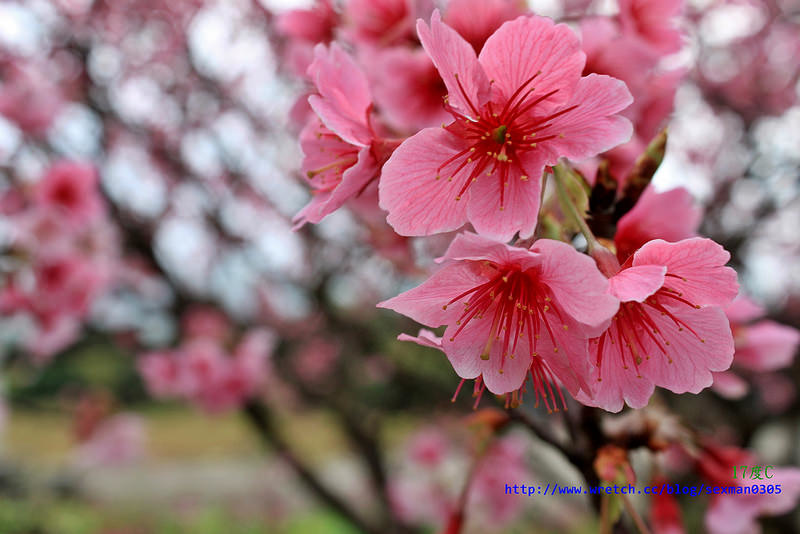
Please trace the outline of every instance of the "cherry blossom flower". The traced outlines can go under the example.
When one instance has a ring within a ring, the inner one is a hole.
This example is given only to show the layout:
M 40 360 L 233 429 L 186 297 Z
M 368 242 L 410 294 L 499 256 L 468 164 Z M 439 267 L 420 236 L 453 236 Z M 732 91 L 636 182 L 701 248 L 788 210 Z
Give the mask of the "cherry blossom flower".
M 662 239 L 669 242 L 673 242 L 696 236 L 702 214 L 701 209 L 695 205 L 690 193 L 682 187 L 663 192 L 656 192 L 651 185 L 646 188 L 634 207 L 618 221 L 614 242 L 619 261 L 623 262 L 644 244 L 654 239 Z
M 631 138 L 631 123 L 616 114 L 631 103 L 631 96 L 622 82 L 603 75 L 580 76 L 585 59 L 576 35 L 566 26 L 541 17 L 521 17 L 502 25 L 486 42 L 478 59 L 471 45 L 444 23 L 436 10 L 429 25 L 418 21 L 418 32 L 423 45 L 436 66 L 448 90 L 447 108 L 455 120 L 442 128 L 426 128 L 407 140 L 395 151 L 385 165 L 379 186 L 381 207 L 389 212 L 387 220 L 400 235 L 426 235 L 457 229 L 469 220 L 478 233 L 501 240 L 508 240 L 518 231 L 522 237 L 532 236 L 537 220 L 541 188 L 541 177 L 546 165 L 554 165 L 561 156 L 581 161 Z
M 108 418 L 96 427 L 89 438 L 81 444 L 77 452 L 77 463 L 83 467 L 115 466 L 134 463 L 144 457 L 146 446 L 146 430 L 144 420 L 138 415 L 131 413 L 121 413 Z
M 361 193 L 377 176 L 381 165 L 394 145 L 387 143 L 376 135 L 370 122 L 370 112 L 372 101 L 366 77 L 350 56 L 334 43 L 329 48 L 319 45 L 315 48 L 315 59 L 309 68 L 309 75 L 314 80 L 319 94 L 309 96 L 309 103 L 317 116 L 310 119 L 300 136 L 301 146 L 305 155 L 302 167 L 313 194 L 312 201 L 293 218 L 297 228 L 309 222 L 318 223 L 326 216 L 342 206 L 348 199 Z
M 413 23 L 417 15 L 416 8 L 417 0 L 348 0 L 344 7 L 344 15 L 350 27 L 350 34 L 353 42 L 381 46 L 387 46 L 410 41 L 413 37 Z
M 721 246 L 708 239 L 692 238 L 673 243 L 660 240 L 651 241 L 638 250 L 609 281 L 609 292 L 621 301 L 620 308 L 608 329 L 589 343 L 593 370 L 594 399 L 582 393 L 578 398 L 581 402 L 615 412 L 620 410 L 625 402 L 633 408 L 640 408 L 646 405 L 656 385 L 678 393 L 697 393 L 713 383 L 712 371 L 723 371 L 731 365 L 733 354 L 733 341 L 723 309 L 736 295 L 738 288 L 735 270 L 724 266 L 730 256 Z
M 525 11 L 520 3 L 515 0 L 451 0 L 447 5 L 447 9 L 444 16 L 444 22 L 449 26 L 454 29 L 472 46 L 476 53 L 480 52 L 487 39 L 504 23 L 525 14 Z
M 717 486 L 736 487 L 736 492 L 714 495 L 705 515 L 705 527 L 710 534 L 759 534 L 761 530 L 757 522 L 758 517 L 784 514 L 794 509 L 800 499 L 800 469 L 792 467 L 771 467 L 768 473 L 751 474 L 751 466 L 765 465 L 749 451 L 731 446 L 723 446 L 712 443 L 705 443 L 697 460 L 697 469 L 709 483 Z M 760 489 L 761 484 L 779 483 L 782 487 L 780 493 L 768 493 Z M 733 467 L 747 466 L 747 471 L 743 473 L 737 472 L 736 478 L 732 480 Z M 761 476 L 760 480 L 753 476 Z M 769 474 L 772 478 L 766 479 Z
M 92 166 L 81 163 L 66 161 L 62 161 L 54 164 L 36 184 L 34 190 L 34 199 L 38 204 L 47 209 L 52 209 L 64 214 L 68 219 L 81 224 L 93 221 L 104 213 L 104 204 L 97 188 L 97 174 Z
M 800 344 L 800 330 L 763 318 L 765 310 L 747 297 L 741 296 L 734 301 L 725 311 L 730 321 L 735 347 L 734 361 L 732 370 L 714 374 L 714 390 L 722 396 L 734 399 L 743 397 L 750 389 L 749 384 L 735 371 L 744 371 L 748 373 L 768 373 L 790 366 Z
M 637 36 L 644 45 L 649 47 L 659 54 L 667 54 L 676 52 L 682 47 L 684 35 L 678 27 L 677 18 L 684 6 L 682 0 L 620 0 L 619 4 L 620 8 L 619 20 L 625 34 Z
M 631 120 L 634 126 L 634 135 L 630 141 L 603 154 L 603 158 L 608 160 L 611 175 L 623 182 L 638 157 L 651 140 L 663 126 L 666 119 L 672 111 L 675 94 L 679 84 L 686 75 L 685 69 L 664 70 L 659 67 L 664 51 L 657 46 L 651 46 L 645 36 L 638 34 L 635 10 L 641 9 L 644 14 L 651 9 L 638 0 L 629 0 L 618 18 L 600 17 L 583 18 L 580 24 L 583 49 L 587 57 L 583 75 L 594 73 L 608 75 L 624 81 L 634 98 L 633 104 L 620 113 Z M 663 41 L 680 42 L 683 38 L 682 33 L 674 27 L 668 18 L 657 22 L 656 26 L 666 28 Z M 680 2 L 667 1 L 672 4 L 680 6 Z M 641 30 L 647 31 L 646 24 Z
M 363 55 L 363 60 L 367 67 L 376 104 L 380 108 L 382 115 L 388 124 L 400 131 L 416 133 L 419 129 L 442 124 L 449 116 L 443 105 L 443 99 L 447 92 L 445 85 L 429 56 L 421 49 L 412 49 L 405 47 L 392 47 Z
M 402 313 L 429 327 L 448 325 L 441 342 L 442 348 L 458 375 L 464 379 L 482 378 L 482 385 L 495 394 L 515 392 L 530 373 L 537 398 L 547 393 L 558 378 L 573 395 L 581 388 L 588 388 L 585 378 L 588 368 L 586 339 L 604 330 L 618 306 L 617 300 L 606 294 L 607 282 L 590 259 L 564 243 L 545 239 L 536 241 L 530 249 L 515 248 L 475 234 L 463 234 L 456 237 L 442 260 L 445 266 L 420 286 L 377 305 Z M 435 338 L 423 333 L 423 341 L 435 344 Z
M 266 379 L 269 372 L 268 361 L 275 342 L 274 334 L 265 330 L 254 329 L 246 331 L 231 352 L 227 352 L 221 344 L 221 339 L 210 337 L 188 337 L 177 349 L 151 352 L 140 356 L 138 367 L 150 393 L 157 398 L 184 398 L 190 400 L 207 412 L 217 413 L 237 406 L 256 393 Z

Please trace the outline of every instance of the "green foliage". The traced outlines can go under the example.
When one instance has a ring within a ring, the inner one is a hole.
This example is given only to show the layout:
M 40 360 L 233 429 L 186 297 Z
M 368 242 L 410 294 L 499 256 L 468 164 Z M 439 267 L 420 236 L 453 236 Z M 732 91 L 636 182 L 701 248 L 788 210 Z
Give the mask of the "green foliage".
M 290 519 L 282 525 L 270 525 L 269 518 L 243 518 L 221 507 L 211 507 L 198 510 L 190 514 L 168 514 L 164 512 L 117 510 L 104 508 L 79 501 L 40 501 L 0 499 L 0 533 L 5 534 L 305 534 L 311 532 L 319 534 L 358 534 L 351 526 L 333 513 L 322 509 L 316 509 Z
M 39 404 L 49 401 L 71 390 L 83 390 L 101 387 L 110 391 L 115 398 L 125 403 L 142 402 L 147 398 L 135 367 L 135 359 L 122 352 L 107 340 L 101 337 L 90 337 L 54 359 L 45 366 L 37 366 L 24 359 L 20 360 L 5 373 L 11 403 L 28 404 Z

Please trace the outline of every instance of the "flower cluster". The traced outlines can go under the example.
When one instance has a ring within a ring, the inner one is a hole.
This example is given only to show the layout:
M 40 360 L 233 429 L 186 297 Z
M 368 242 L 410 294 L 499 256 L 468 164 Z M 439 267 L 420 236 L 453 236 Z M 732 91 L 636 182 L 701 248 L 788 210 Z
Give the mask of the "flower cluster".
M 581 27 L 583 43 L 571 28 L 542 17 L 519 12 L 510 2 L 450 2 L 445 13 L 414 11 L 407 2 L 383 2 L 380 9 L 349 1 L 342 21 L 328 3 L 285 15 L 284 24 L 295 50 L 312 35 L 317 37 L 305 74 L 313 87 L 300 140 L 305 155 L 303 169 L 313 193 L 311 202 L 296 216 L 297 223 L 317 222 L 347 203 L 357 214 L 378 207 L 386 211 L 386 222 L 402 237 L 458 232 L 439 261 L 441 267 L 422 285 L 378 305 L 404 314 L 432 329 L 447 326 L 441 338 L 427 331 L 413 341 L 442 350 L 461 379 L 474 379 L 478 399 L 485 389 L 516 405 L 528 390 L 550 410 L 567 406 L 563 388 L 581 403 L 617 412 L 625 405 L 645 407 L 656 385 L 678 393 L 701 391 L 731 365 L 735 346 L 724 310 L 738 293 L 737 274 L 726 265 L 730 255 L 713 241 L 695 236 L 700 214 L 683 188 L 660 194 L 646 186 L 654 170 L 647 171 L 648 143 L 668 115 L 682 71 L 661 69 L 662 58 L 681 49 L 684 37 L 672 19 L 683 8 L 679 2 L 642 2 L 622 2 L 617 17 L 584 18 Z M 583 186 L 574 164 L 585 170 L 592 159 L 610 161 L 610 178 L 634 181 L 638 194 L 620 186 L 627 208 L 617 210 L 608 251 L 587 228 L 579 201 L 566 189 Z M 576 224 L 588 241 L 587 256 L 569 243 L 569 224 Z M 546 213 L 564 224 L 553 240 L 537 223 Z M 555 210 L 544 186 L 549 174 L 556 183 L 561 209 Z M 485 19 L 466 15 L 470 9 L 486 10 Z M 355 51 L 351 56 L 337 39 Z
M 0 291 L 0 313 L 22 317 L 25 326 L 19 330 L 19 344 L 40 361 L 44 361 L 70 344 L 77 338 L 94 302 L 111 281 L 118 261 L 118 245 L 114 228 L 109 223 L 105 203 L 101 195 L 95 169 L 89 164 L 59 160 L 26 190 L 9 190 L 0 199 L 0 211 L 7 223 L 8 237 L 4 256 L 11 271 Z
M 207 412 L 216 413 L 238 407 L 245 401 L 256 394 L 267 378 L 269 369 L 269 359 L 276 339 L 271 333 L 262 329 L 252 329 L 245 332 L 232 344 L 234 333 L 225 316 L 205 308 L 192 309 L 185 315 L 180 346 L 173 349 L 155 351 L 141 356 L 138 361 L 139 369 L 150 393 L 156 398 L 189 400 Z

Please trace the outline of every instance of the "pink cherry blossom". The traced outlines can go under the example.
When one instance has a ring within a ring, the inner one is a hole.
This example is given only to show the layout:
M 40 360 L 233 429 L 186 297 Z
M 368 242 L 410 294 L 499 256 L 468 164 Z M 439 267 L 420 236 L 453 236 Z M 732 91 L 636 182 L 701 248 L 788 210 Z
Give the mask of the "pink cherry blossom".
M 686 74 L 685 69 L 663 70 L 659 67 L 662 53 L 648 44 L 638 33 L 631 31 L 632 25 L 607 17 L 589 17 L 582 20 L 580 26 L 583 49 L 587 56 L 583 74 L 595 73 L 608 75 L 624 81 L 634 98 L 633 104 L 620 113 L 633 122 L 634 134 L 631 140 L 603 154 L 603 158 L 609 160 L 611 174 L 622 182 L 646 146 L 662 127 L 673 108 L 674 97 L 678 86 Z M 679 40 L 683 38 L 676 30 L 672 30 Z M 635 2 L 629 2 L 630 9 Z
M 350 56 L 334 43 L 328 49 L 319 44 L 315 49 L 315 59 L 309 68 L 309 74 L 320 93 L 309 96 L 309 103 L 317 116 L 310 119 L 300 136 L 301 146 L 305 155 L 302 167 L 313 194 L 312 201 L 295 216 L 296 229 L 308 222 L 318 223 L 326 216 L 342 206 L 348 199 L 361 193 L 377 177 L 381 164 L 388 155 L 389 145 L 376 135 L 370 121 L 372 101 L 366 77 Z
M 151 352 L 140 356 L 138 368 L 151 394 L 161 399 L 182 398 L 192 401 L 207 412 L 216 413 L 236 407 L 249 397 L 255 394 L 265 381 L 269 372 L 268 362 L 276 340 L 270 331 L 259 329 L 251 329 L 244 333 L 230 353 L 221 345 L 223 339 L 205 336 L 188 337 L 177 349 Z
M 58 86 L 53 77 L 49 77 L 44 73 L 53 71 L 53 65 L 46 63 L 38 64 L 32 60 L 30 65 L 16 61 L 8 61 L 7 54 L 0 65 L 0 74 L 3 79 L 3 84 L 0 88 L 0 114 L 15 122 L 21 130 L 34 136 L 43 137 L 47 132 L 64 104 L 63 88 Z
M 514 0 L 452 0 L 448 3 L 444 18 L 444 22 L 449 26 L 454 29 L 472 46 L 476 53 L 480 53 L 485 42 L 504 22 L 512 20 L 525 13 L 521 3 Z
M 705 515 L 705 527 L 710 534 L 757 534 L 762 532 L 756 518 L 763 516 L 782 515 L 795 509 L 800 498 L 800 469 L 792 467 L 770 467 L 769 473 L 760 472 L 761 479 L 753 478 L 750 465 L 764 466 L 765 464 L 748 451 L 734 447 L 706 443 L 698 460 L 698 470 L 711 484 L 728 487 L 735 486 L 737 492 L 714 495 Z M 762 493 L 759 485 L 779 482 L 781 486 L 780 493 Z M 731 480 L 734 466 L 749 466 L 746 473 L 737 472 L 737 479 Z M 772 478 L 766 479 L 769 474 Z
M 646 405 L 656 385 L 678 393 L 697 393 L 712 384 L 712 371 L 723 371 L 731 365 L 733 353 L 733 341 L 728 322 L 722 308 L 734 298 L 738 290 L 735 270 L 725 266 L 730 256 L 722 247 L 708 239 L 692 238 L 673 243 L 657 240 L 651 241 L 638 250 L 609 281 L 609 292 L 622 302 L 608 330 L 589 342 L 593 371 L 594 399 L 582 394 L 578 398 L 581 402 L 616 412 L 626 403 L 631 407 L 640 408 Z
M 409 41 L 413 36 L 413 23 L 416 15 L 416 0 L 347 0 L 344 15 L 351 28 L 350 33 L 353 41 L 378 46 L 388 46 Z
M 50 361 L 52 357 L 78 340 L 81 333 L 82 324 L 77 316 L 66 314 L 61 315 L 54 314 L 46 316 L 39 315 L 35 334 L 26 338 L 23 343 L 24 348 L 31 356 L 34 362 L 38 364 L 44 364 Z
M 99 195 L 97 180 L 97 174 L 94 168 L 87 164 L 66 161 L 62 161 L 54 164 L 36 184 L 34 191 L 34 199 L 38 204 L 47 209 L 52 209 L 64 214 L 67 218 L 78 223 L 87 223 L 97 219 L 104 212 L 104 204 L 102 199 Z
M 415 132 L 422 128 L 441 125 L 449 116 L 443 105 L 443 99 L 447 92 L 445 85 L 430 58 L 422 49 L 412 49 L 405 47 L 394 47 L 376 51 L 370 54 L 364 54 L 370 77 L 375 101 L 387 123 L 401 132 Z
M 757 316 L 742 320 L 743 317 L 747 317 L 750 310 L 754 312 L 759 309 L 757 305 L 745 297 L 741 297 L 733 302 L 726 310 L 731 323 L 736 349 L 734 360 L 734 366 L 757 372 L 772 371 L 790 366 L 800 344 L 800 331 L 792 327 L 780 324 L 770 320 L 764 319 L 753 322 L 752 318 L 763 316 L 763 312 Z
M 144 456 L 146 444 L 146 430 L 144 420 L 139 416 L 132 413 L 121 413 L 111 417 L 100 423 L 92 433 L 88 440 L 81 444 L 77 452 L 77 462 L 83 467 L 106 466 L 114 466 L 134 463 Z
M 652 186 L 648 186 L 632 209 L 619 220 L 614 240 L 618 259 L 623 262 L 644 244 L 654 239 L 662 239 L 669 242 L 677 241 L 695 236 L 701 220 L 701 209 L 695 205 L 689 192 L 684 188 L 680 187 L 668 191 L 657 193 Z
M 190 338 L 206 338 L 223 342 L 231 332 L 232 326 L 227 316 L 215 308 L 211 307 L 196 306 L 187 310 L 181 318 L 181 329 L 185 337 Z
M 491 518 L 492 524 L 507 524 L 513 521 L 518 517 L 524 503 L 523 497 L 505 495 L 505 485 L 511 481 L 522 480 L 530 480 L 532 475 L 526 461 L 525 454 L 528 443 L 515 435 L 510 435 L 502 439 L 495 441 L 490 447 L 481 460 L 471 484 L 468 503 L 470 513 L 483 511 L 485 517 Z
M 448 325 L 442 340 L 442 348 L 458 375 L 465 379 L 481 378 L 488 391 L 499 394 L 517 391 L 530 373 L 538 399 L 558 378 L 573 395 L 586 386 L 585 376 L 588 370 L 586 338 L 602 331 L 617 308 L 617 301 L 605 293 L 608 284 L 590 259 L 564 243 L 545 239 L 536 241 L 530 249 L 515 248 L 475 234 L 463 234 L 456 237 L 443 258 L 444 267 L 418 287 L 377 305 L 394 310 L 430 327 Z
M 620 12 L 619 18 L 623 31 L 629 35 L 635 35 L 645 44 L 660 54 L 665 54 L 677 52 L 683 44 L 683 34 L 679 29 L 676 19 L 683 8 L 683 0 L 619 0 Z
M 714 388 L 716 392 L 725 397 L 734 399 L 743 397 L 750 390 L 748 382 L 738 375 L 737 370 L 752 373 L 768 373 L 790 366 L 800 344 L 800 330 L 766 319 L 760 319 L 766 314 L 765 310 L 747 297 L 741 296 L 734 301 L 725 311 L 730 322 L 735 344 L 734 362 L 732 370 L 715 374 Z
M 148 353 L 140 357 L 137 364 L 138 370 L 149 392 L 153 397 L 161 399 L 178 396 L 183 390 L 181 383 L 181 361 L 173 355 L 172 351 L 158 351 Z
M 291 10 L 277 17 L 275 26 L 280 33 L 291 38 L 314 44 L 330 42 L 333 38 L 333 30 L 337 21 L 336 13 L 330 0 L 317 0 L 311 8 Z
M 555 164 L 561 156 L 581 161 L 631 138 L 631 123 L 616 114 L 630 104 L 632 98 L 622 82 L 605 76 L 580 77 L 585 58 L 576 35 L 566 26 L 541 17 L 521 17 L 502 25 L 487 41 L 477 58 L 471 45 L 443 22 L 436 10 L 429 25 L 418 21 L 418 32 L 423 45 L 436 66 L 448 90 L 447 108 L 455 120 L 443 128 L 426 128 L 404 142 L 385 164 L 379 186 L 381 207 L 389 212 L 387 220 L 400 235 L 425 235 L 457 229 L 469 221 L 480 234 L 508 241 L 518 231 L 523 238 L 532 236 L 537 220 L 544 166 Z
M 339 22 L 339 18 L 330 0 L 318 0 L 308 9 L 299 9 L 291 10 L 277 17 L 275 24 L 276 31 L 287 39 L 287 43 L 283 55 L 283 62 L 294 75 L 300 78 L 304 78 L 314 56 L 313 50 L 316 44 L 326 44 L 333 40 L 336 27 Z

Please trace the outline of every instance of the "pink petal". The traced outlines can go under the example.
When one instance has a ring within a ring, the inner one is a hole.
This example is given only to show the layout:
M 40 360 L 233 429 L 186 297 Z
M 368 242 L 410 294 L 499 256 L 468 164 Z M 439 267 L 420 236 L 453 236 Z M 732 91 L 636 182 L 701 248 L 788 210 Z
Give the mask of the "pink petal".
M 713 499 L 706 512 L 704 523 L 709 534 L 761 534 L 761 529 L 756 520 L 758 512 L 754 505 L 749 503 L 751 495 L 729 495 L 725 494 Z
M 743 323 L 749 322 L 764 316 L 766 313 L 765 309 L 747 296 L 741 294 L 724 310 L 732 324 Z
M 683 2 L 679 0 L 620 0 L 619 4 L 620 10 L 619 18 L 626 33 L 636 33 L 656 51 L 662 54 L 668 54 L 676 52 L 680 49 L 683 43 L 683 33 L 678 29 L 675 18 L 683 9 Z
M 654 293 L 664 285 L 664 276 L 667 270 L 666 267 L 654 265 L 644 265 L 624 269 L 609 279 L 609 293 L 624 302 L 634 301 L 639 302 L 643 302 L 646 298 Z
M 310 201 L 293 219 L 293 229 L 297 230 L 308 222 L 318 223 L 326 216 L 340 208 L 346 201 L 360 192 L 377 176 L 379 169 L 371 150 L 363 147 L 358 154 L 358 162 L 343 173 L 341 182 L 332 191 L 315 193 Z
M 616 234 L 614 239 L 620 261 L 624 260 L 647 242 L 654 239 L 662 239 L 670 243 L 695 236 L 701 219 L 701 210 L 695 205 L 691 196 L 685 188 L 680 187 L 661 193 L 656 193 L 652 186 L 648 186 L 632 210 L 626 214 L 619 220 Z
M 487 360 L 480 357 L 485 351 L 491 335 L 491 319 L 472 320 L 467 327 L 453 337 L 459 326 L 450 325 L 443 336 L 443 347 L 457 374 L 462 378 L 475 378 L 481 374 L 488 390 L 496 395 L 518 390 L 526 377 L 531 361 L 531 352 L 526 339 L 521 339 L 512 357 L 510 355 L 503 358 L 502 352 L 503 344 L 499 339 L 492 343 Z
M 750 388 L 747 382 L 732 371 L 725 371 L 723 372 L 717 372 L 713 373 L 713 383 L 711 387 L 716 393 L 725 398 L 730 399 L 740 399 L 746 395 Z
M 395 47 L 390 49 L 382 50 L 368 58 L 375 100 L 387 122 L 401 131 L 415 133 L 422 128 L 440 125 L 445 122 L 449 122 L 453 119 L 445 110 L 443 104 L 446 89 L 437 70 L 424 50 L 417 48 Z
M 570 28 L 563 24 L 555 25 L 551 19 L 535 16 L 517 18 L 503 24 L 493 35 L 488 38 L 479 56 L 479 60 L 488 78 L 494 80 L 494 88 L 500 92 L 506 101 L 516 91 L 538 73 L 531 86 L 536 88 L 536 94 L 544 94 L 557 89 L 557 93 L 546 100 L 547 105 L 557 105 L 567 101 L 579 79 L 585 63 L 585 55 L 581 50 L 578 38 Z
M 599 335 L 605 328 L 618 309 L 619 303 L 617 299 L 607 293 L 608 281 L 599 271 L 591 258 L 578 252 L 571 246 L 563 242 L 541 238 L 533 244 L 530 251 L 542 254 L 542 259 L 540 279 L 542 283 L 550 288 L 560 308 L 575 320 L 587 327 L 585 333 L 589 336 Z
M 308 70 L 309 77 L 313 80 L 320 95 L 311 95 L 308 102 L 327 127 L 352 145 L 367 146 L 373 137 L 369 129 L 367 114 L 372 102 L 366 77 L 352 58 L 334 42 L 327 50 L 324 45 L 317 45 L 314 50 L 315 58 Z
M 665 265 L 667 269 L 667 277 L 664 285 L 682 294 L 684 298 L 697 305 L 711 305 L 726 306 L 738 293 L 737 273 L 732 269 L 725 266 L 731 255 L 711 239 L 699 238 L 689 238 L 672 244 L 659 239 L 648 242 L 634 255 L 633 265 Z
M 758 494 L 761 515 L 777 515 L 784 514 L 796 509 L 800 495 L 800 468 L 792 467 L 773 468 L 770 473 L 774 477 L 769 480 L 772 481 L 781 482 L 782 490 L 780 494 L 764 495 Z M 753 483 L 763 483 L 763 481 L 754 480 Z
M 560 136 L 549 143 L 558 154 L 576 161 L 582 160 L 608 150 L 630 139 L 633 131 L 632 123 L 626 118 L 615 115 L 630 105 L 633 99 L 624 82 L 604 75 L 591 74 L 580 79 L 565 107 L 577 105 L 575 109 L 558 117 L 552 121 L 552 126 L 542 131 L 542 135 L 556 135 Z
M 435 328 L 447 323 L 455 323 L 463 311 L 458 305 L 448 306 L 446 310 L 442 309 L 450 300 L 467 290 L 485 282 L 485 278 L 478 275 L 469 265 L 458 264 L 444 267 L 433 275 L 420 285 L 395 297 L 379 303 L 377 307 L 390 309 L 407 316 L 424 325 Z
M 797 329 L 768 320 L 764 320 L 750 326 L 745 327 L 743 335 L 744 340 L 741 346 L 737 346 L 735 357 L 735 365 L 755 371 L 771 371 L 790 366 L 793 360 L 800 342 L 800 333 Z
M 442 338 L 435 335 L 435 333 L 426 329 L 420 329 L 418 336 L 412 336 L 402 333 L 396 338 L 401 341 L 408 341 L 413 342 L 421 346 L 433 348 L 440 350 L 442 350 Z
M 521 3 L 514 0 L 450 0 L 447 5 L 447 10 L 445 16 L 446 23 L 454 29 L 472 45 L 475 50 L 479 52 L 488 38 L 500 27 L 502 23 L 524 14 L 524 9 Z
M 457 179 L 449 180 L 447 176 L 439 177 L 439 167 L 449 158 L 464 149 L 460 139 L 441 128 L 426 128 L 407 140 L 397 148 L 384 166 L 379 185 L 379 206 L 389 212 L 387 221 L 400 235 L 428 235 L 458 229 L 467 221 L 467 200 L 455 201 L 463 184 Z
M 475 108 L 479 109 L 489 96 L 489 81 L 470 44 L 466 41 L 453 29 L 441 22 L 440 11 L 434 10 L 429 28 L 421 19 L 417 23 L 418 34 L 423 46 L 439 72 L 448 90 L 450 104 L 466 115 L 473 116 L 477 115 Z
M 654 390 L 654 385 L 651 380 L 638 374 L 634 366 L 629 365 L 627 369 L 623 367 L 619 344 L 604 343 L 603 348 L 604 352 L 600 367 L 596 366 L 598 343 L 594 340 L 590 342 L 591 357 L 594 363 L 589 383 L 593 386 L 594 398 L 589 397 L 584 391 L 575 398 L 585 405 L 598 407 L 611 412 L 619 412 L 625 403 L 632 408 L 642 408 L 647 405 Z M 616 334 L 611 333 L 612 338 L 616 338 Z M 597 379 L 602 376 L 602 380 Z
M 523 265 L 532 264 L 538 265 L 539 261 L 537 257 L 526 250 L 518 247 L 514 247 L 487 237 L 470 232 L 464 232 L 455 237 L 442 258 L 438 259 L 437 262 L 452 260 L 466 260 L 481 261 L 488 260 L 501 265 L 515 263 Z
M 537 223 L 541 190 L 541 180 L 535 177 L 541 176 L 543 164 L 537 169 L 528 169 L 531 173 L 531 179 L 521 180 L 520 176 L 509 176 L 504 187 L 500 184 L 500 179 L 496 174 L 492 176 L 482 176 L 469 188 L 468 217 L 477 232 L 501 241 L 509 241 L 518 231 L 521 238 L 527 238 L 533 235 Z M 503 204 L 501 210 L 501 187 L 503 191 Z
M 703 389 L 711 385 L 713 381 L 712 370 L 717 372 L 727 370 L 732 363 L 734 347 L 727 318 L 719 307 L 708 307 L 700 309 L 684 307 L 670 311 L 673 315 L 691 327 L 700 339 L 685 327 L 681 332 L 670 317 L 645 307 L 645 311 L 661 336 L 669 342 L 659 341 L 667 354 L 663 354 L 648 335 L 642 337 L 646 358 L 639 366 L 641 374 L 659 386 L 677 393 L 698 393 Z
M 450 362 L 458 376 L 465 379 L 475 379 L 483 372 L 485 361 L 480 356 L 487 344 L 490 334 L 491 321 L 483 320 L 477 320 L 472 322 L 454 337 L 455 333 L 459 327 L 453 322 L 446 330 L 442 338 L 442 346 Z

